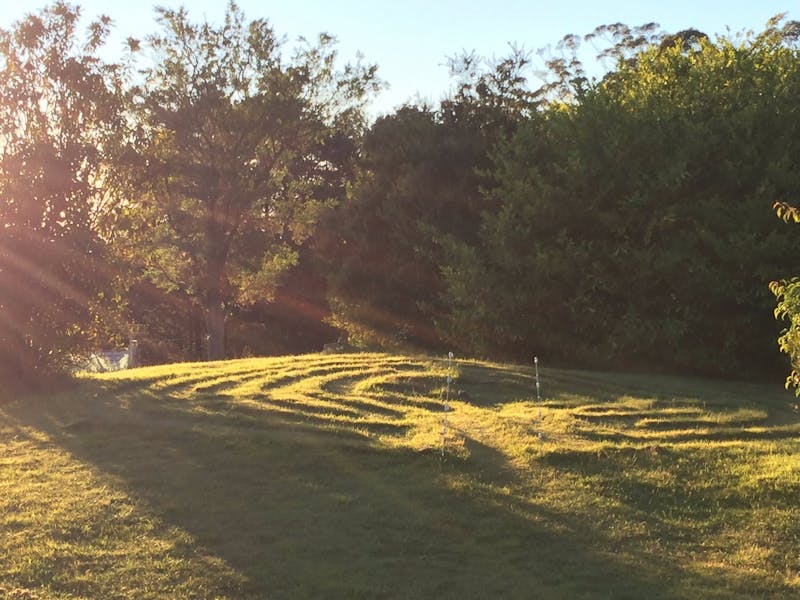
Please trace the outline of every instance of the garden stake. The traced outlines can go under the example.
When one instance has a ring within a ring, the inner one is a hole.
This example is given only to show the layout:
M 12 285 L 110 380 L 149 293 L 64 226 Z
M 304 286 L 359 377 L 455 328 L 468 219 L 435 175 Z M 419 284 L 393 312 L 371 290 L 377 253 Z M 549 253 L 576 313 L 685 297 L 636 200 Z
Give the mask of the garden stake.
M 541 404 L 540 387 L 540 383 L 538 365 L 538 357 L 535 356 L 533 360 L 534 360 L 535 370 L 536 390 L 537 396 L 538 418 L 538 438 L 541 440 L 543 436 L 542 429 L 542 417 Z
M 452 380 L 452 368 L 453 352 L 448 352 L 448 364 L 446 384 L 446 392 L 444 400 L 441 439 L 441 451 L 440 462 L 443 463 L 445 458 L 445 448 L 446 434 L 448 423 L 447 414 L 449 410 L 449 404 L 450 388 Z

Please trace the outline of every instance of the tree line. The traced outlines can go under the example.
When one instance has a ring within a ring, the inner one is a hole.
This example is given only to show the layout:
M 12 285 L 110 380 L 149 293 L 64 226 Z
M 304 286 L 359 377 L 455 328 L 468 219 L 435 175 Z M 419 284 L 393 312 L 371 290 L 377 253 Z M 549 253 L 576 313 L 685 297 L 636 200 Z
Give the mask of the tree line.
M 318 350 L 323 342 L 347 335 L 353 344 L 435 350 L 445 347 L 471 355 L 522 361 L 537 353 L 561 364 L 731 376 L 764 376 L 786 369 L 775 339 L 790 356 L 797 354 L 772 313 L 797 321 L 798 302 L 787 302 L 798 268 L 793 254 L 797 232 L 777 219 L 773 206 L 792 202 L 800 193 L 799 24 L 777 15 L 762 30 L 712 38 L 695 29 L 666 33 L 655 24 L 602 26 L 583 38 L 569 34 L 546 60 L 548 74 L 538 86 L 531 78 L 531 55 L 516 47 L 498 61 L 463 53 L 450 59 L 456 90 L 436 103 L 409 103 L 370 123 L 368 101 L 382 86 L 375 64 L 341 62 L 334 38 L 326 34 L 288 46 L 265 19 L 250 20 L 231 2 L 223 23 L 196 22 L 185 9 L 156 9 L 156 31 L 142 40 L 129 38 L 124 58 L 110 63 L 101 52 L 113 24 L 104 16 L 82 29 L 79 8 L 59 1 L 0 32 L 0 381 L 24 383 L 65 366 L 84 350 L 141 337 L 148 361 L 193 359 Z M 577 56 L 587 41 L 610 66 L 601 77 L 590 77 Z

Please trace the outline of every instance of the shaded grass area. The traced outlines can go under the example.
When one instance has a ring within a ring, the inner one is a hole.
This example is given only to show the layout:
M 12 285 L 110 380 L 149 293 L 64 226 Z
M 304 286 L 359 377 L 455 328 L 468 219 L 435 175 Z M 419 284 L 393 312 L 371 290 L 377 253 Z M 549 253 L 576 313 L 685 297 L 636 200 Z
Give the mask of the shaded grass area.
M 445 462 L 440 462 L 441 402 L 447 368 L 441 360 L 378 354 L 342 354 L 175 365 L 86 378 L 78 388 L 57 396 L 24 399 L 0 408 L 0 596 L 27 598 L 791 598 L 800 594 L 800 426 L 790 397 L 780 389 L 690 379 L 542 370 L 543 401 L 537 406 L 533 372 L 523 367 L 461 361 L 453 393 L 463 392 L 449 415 Z

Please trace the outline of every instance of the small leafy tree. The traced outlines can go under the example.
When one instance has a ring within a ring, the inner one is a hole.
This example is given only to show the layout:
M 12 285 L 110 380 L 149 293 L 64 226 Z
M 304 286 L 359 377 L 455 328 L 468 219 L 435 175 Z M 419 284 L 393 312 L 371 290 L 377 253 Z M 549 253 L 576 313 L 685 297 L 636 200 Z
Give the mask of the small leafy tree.
M 776 319 L 788 321 L 788 325 L 778 339 L 779 349 L 791 358 L 791 370 L 786 379 L 786 388 L 795 387 L 795 393 L 800 396 L 800 278 L 792 278 L 787 280 L 774 281 L 770 285 L 770 289 L 777 298 L 777 303 L 774 313 Z
M 783 331 L 778 339 L 778 344 L 781 351 L 789 356 L 791 361 L 791 370 L 786 379 L 786 388 L 794 387 L 795 393 L 800 397 L 800 278 L 795 277 L 771 282 L 770 289 L 777 299 L 777 304 L 774 312 L 775 318 L 779 320 L 788 321 L 788 326 Z M 774 207 L 778 216 L 786 222 L 800 223 L 800 209 L 783 202 L 777 202 Z

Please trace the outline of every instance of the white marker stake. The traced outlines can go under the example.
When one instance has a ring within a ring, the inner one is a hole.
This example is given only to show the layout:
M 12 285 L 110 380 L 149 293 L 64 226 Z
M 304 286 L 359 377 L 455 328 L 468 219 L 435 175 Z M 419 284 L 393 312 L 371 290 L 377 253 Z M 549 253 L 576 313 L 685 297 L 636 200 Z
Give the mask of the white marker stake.
M 537 400 L 538 412 L 538 419 L 539 427 L 538 438 L 541 440 L 543 436 L 542 429 L 542 417 L 541 406 L 540 385 L 538 365 L 538 357 L 534 357 L 535 372 L 536 386 Z
M 446 393 L 443 408 L 443 414 L 441 438 L 441 457 L 440 459 L 443 463 L 445 455 L 445 449 L 446 435 L 448 423 L 447 414 L 449 410 L 449 404 L 450 388 L 452 380 L 452 361 L 454 356 L 452 352 L 448 352 L 448 366 L 446 384 Z

